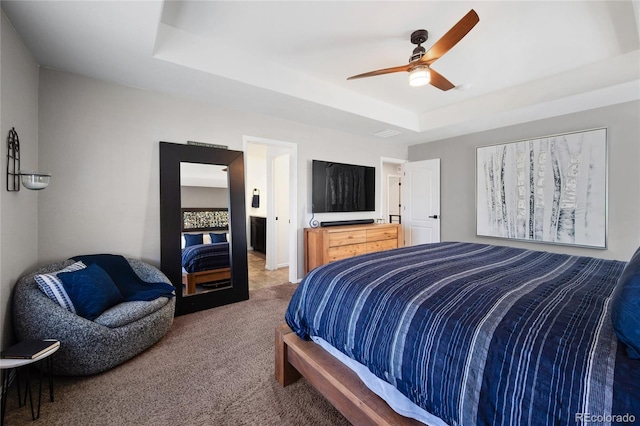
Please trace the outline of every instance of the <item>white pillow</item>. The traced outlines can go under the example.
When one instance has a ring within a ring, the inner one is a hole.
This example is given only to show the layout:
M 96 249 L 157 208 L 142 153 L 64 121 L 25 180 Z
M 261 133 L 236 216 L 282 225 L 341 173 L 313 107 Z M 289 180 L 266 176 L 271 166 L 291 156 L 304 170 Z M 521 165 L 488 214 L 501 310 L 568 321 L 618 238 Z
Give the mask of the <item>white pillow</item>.
M 41 291 L 47 295 L 52 300 L 56 302 L 66 309 L 75 314 L 76 312 L 74 305 L 66 292 L 61 281 L 56 274 L 64 272 L 71 272 L 80 270 L 86 268 L 86 266 L 83 262 L 79 261 L 61 270 L 51 273 L 34 275 L 36 282 Z

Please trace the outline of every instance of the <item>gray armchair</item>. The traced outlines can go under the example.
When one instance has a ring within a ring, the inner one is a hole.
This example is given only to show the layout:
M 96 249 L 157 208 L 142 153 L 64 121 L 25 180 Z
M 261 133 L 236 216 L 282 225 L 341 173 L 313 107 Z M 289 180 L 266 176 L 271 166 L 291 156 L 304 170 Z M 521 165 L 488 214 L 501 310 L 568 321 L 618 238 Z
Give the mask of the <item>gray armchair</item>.
M 175 298 L 161 297 L 152 301 L 134 301 L 121 303 L 109 309 L 93 321 L 84 318 L 72 313 L 47 297 L 39 288 L 34 278 L 35 274 L 50 273 L 60 270 L 73 263 L 73 259 L 48 265 L 22 277 L 16 285 L 13 300 L 13 322 L 18 340 L 55 338 L 61 342 L 60 350 L 54 355 L 53 372 L 60 375 L 88 375 L 97 373 L 113 368 L 145 350 L 162 338 L 172 325 L 175 307 Z M 139 277 L 146 282 L 169 282 L 168 278 L 156 268 L 140 260 L 127 258 L 128 262 Z

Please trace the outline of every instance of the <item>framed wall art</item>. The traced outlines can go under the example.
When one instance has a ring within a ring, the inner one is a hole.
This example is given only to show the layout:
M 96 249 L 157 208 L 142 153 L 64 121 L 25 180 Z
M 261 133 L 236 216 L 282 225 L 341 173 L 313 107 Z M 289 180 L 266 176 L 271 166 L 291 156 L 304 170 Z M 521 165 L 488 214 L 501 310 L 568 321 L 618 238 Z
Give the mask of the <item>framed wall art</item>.
M 182 208 L 182 232 L 198 231 L 228 230 L 229 224 L 229 213 L 227 208 Z
M 590 130 L 549 136 L 476 148 L 476 224 L 478 236 L 484 236 L 606 249 L 607 206 L 607 128 Z

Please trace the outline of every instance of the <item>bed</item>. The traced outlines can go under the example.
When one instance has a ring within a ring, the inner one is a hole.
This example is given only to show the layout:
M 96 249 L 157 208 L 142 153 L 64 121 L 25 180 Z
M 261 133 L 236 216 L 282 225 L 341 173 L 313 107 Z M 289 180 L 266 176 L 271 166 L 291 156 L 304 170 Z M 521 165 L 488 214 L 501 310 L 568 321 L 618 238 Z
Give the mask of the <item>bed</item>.
M 276 328 L 276 379 L 284 386 L 294 381 L 302 374 L 354 424 L 414 424 L 418 420 L 431 425 L 606 424 L 640 419 L 640 361 L 629 356 L 634 350 L 619 336 L 615 304 L 625 297 L 611 297 L 625 269 L 625 262 L 481 244 L 449 242 L 409 247 L 369 254 L 324 265 L 310 272 L 297 288 L 286 313 L 286 323 Z M 640 264 L 640 253 L 633 256 Z
M 190 207 L 181 209 L 182 223 L 182 283 L 184 287 L 184 295 L 195 294 L 197 285 L 210 284 L 230 279 L 230 264 L 228 236 L 229 230 L 229 209 L 225 207 Z
M 188 246 L 182 249 L 182 279 L 186 295 L 195 294 L 197 285 L 202 284 L 216 282 L 230 279 L 230 266 L 229 243 L 225 241 L 216 243 L 198 244 Z

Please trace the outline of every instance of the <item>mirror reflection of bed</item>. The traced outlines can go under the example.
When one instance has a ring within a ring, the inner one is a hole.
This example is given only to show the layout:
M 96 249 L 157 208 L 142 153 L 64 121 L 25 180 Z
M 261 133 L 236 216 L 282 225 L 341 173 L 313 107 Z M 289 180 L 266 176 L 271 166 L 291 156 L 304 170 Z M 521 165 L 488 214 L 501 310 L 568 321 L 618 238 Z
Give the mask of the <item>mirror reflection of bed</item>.
M 231 245 L 229 227 L 229 199 L 227 166 L 181 162 L 180 167 L 182 219 L 181 245 L 182 251 L 182 297 L 231 288 L 230 251 Z
M 229 245 L 229 235 L 227 230 L 218 229 L 214 232 L 195 233 L 187 229 L 182 233 L 182 274 L 183 296 L 192 295 L 208 291 L 229 288 L 231 284 Z M 183 209 L 183 215 L 189 215 L 191 209 Z

